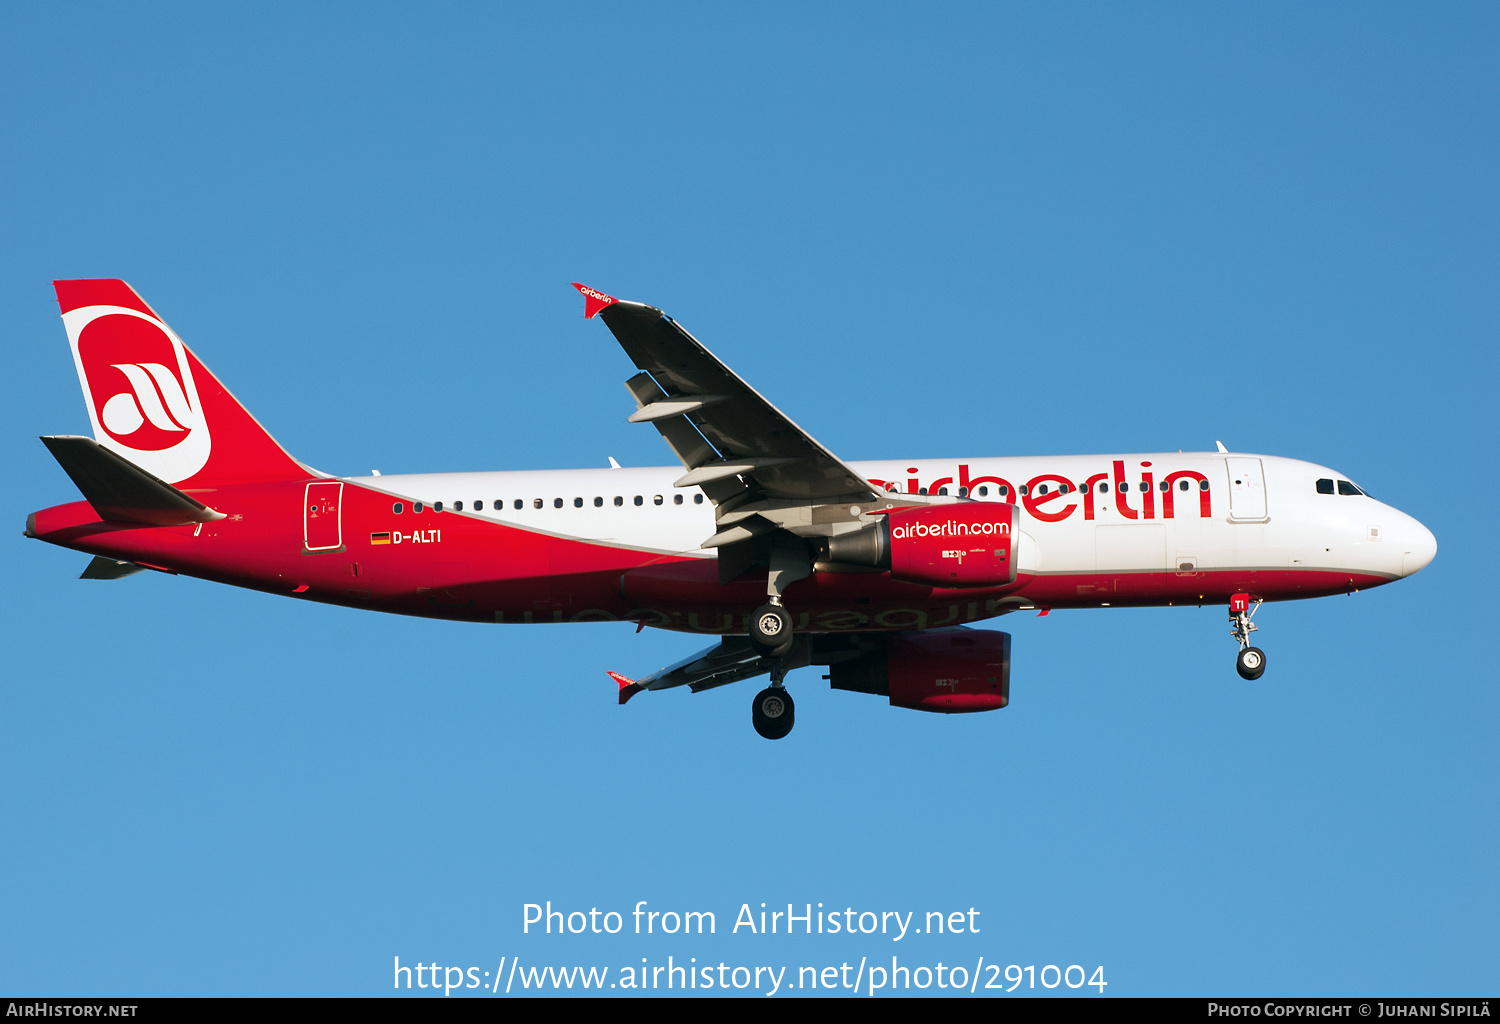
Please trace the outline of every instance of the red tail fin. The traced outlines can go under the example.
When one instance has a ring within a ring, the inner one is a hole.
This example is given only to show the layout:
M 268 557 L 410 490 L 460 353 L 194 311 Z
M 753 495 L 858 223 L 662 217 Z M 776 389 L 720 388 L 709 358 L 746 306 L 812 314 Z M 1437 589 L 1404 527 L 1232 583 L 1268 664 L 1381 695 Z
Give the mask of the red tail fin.
M 247 481 L 293 479 L 319 475 L 296 461 L 279 445 L 127 283 L 116 279 L 59 281 L 54 283 L 96 441 L 161 479 L 186 489 Z

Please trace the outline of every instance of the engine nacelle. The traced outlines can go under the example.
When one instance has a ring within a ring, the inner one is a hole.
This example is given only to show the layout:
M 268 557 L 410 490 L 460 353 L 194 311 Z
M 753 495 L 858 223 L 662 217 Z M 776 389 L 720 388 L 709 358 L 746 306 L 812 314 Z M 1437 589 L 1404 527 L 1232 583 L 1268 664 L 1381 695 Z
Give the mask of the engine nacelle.
M 995 710 L 1008 705 L 1011 638 L 1006 632 L 959 628 L 889 636 L 877 649 L 846 660 L 830 660 L 830 685 L 835 688 L 888 696 L 891 706 L 941 713 L 963 713 Z
M 827 560 L 889 569 L 893 579 L 939 587 L 990 587 L 1011 584 L 1016 580 L 1015 551 L 1019 534 L 1019 510 L 1014 504 L 993 502 L 965 502 L 891 510 L 878 524 L 857 533 L 832 537 L 827 543 Z

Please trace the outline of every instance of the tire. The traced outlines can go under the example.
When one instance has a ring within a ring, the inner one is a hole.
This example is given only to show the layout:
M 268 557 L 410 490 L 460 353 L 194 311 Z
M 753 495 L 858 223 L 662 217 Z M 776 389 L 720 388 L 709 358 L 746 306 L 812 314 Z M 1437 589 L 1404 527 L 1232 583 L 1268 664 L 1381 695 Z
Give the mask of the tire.
M 766 604 L 757 609 L 750 617 L 749 638 L 752 647 L 763 656 L 779 657 L 789 652 L 794 642 L 793 625 L 790 614 L 780 605 Z
M 1266 658 L 1264 652 L 1255 647 L 1246 647 L 1241 650 L 1236 659 L 1236 668 L 1238 673 L 1242 678 L 1252 681 L 1261 677 L 1265 670 L 1266 664 Z
M 757 694 L 752 705 L 752 723 L 757 733 L 764 738 L 773 740 L 783 738 L 792 730 L 794 724 L 795 708 L 790 694 L 782 687 L 769 687 Z

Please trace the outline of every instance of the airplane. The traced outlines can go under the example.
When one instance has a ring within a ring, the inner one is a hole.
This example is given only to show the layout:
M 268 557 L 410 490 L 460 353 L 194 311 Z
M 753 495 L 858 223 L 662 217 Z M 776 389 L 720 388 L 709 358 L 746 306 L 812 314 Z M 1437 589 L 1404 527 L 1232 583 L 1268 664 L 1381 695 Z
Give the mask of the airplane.
M 40 438 L 85 497 L 28 516 L 24 535 L 95 556 L 81 578 L 117 579 L 151 568 L 307 600 L 433 618 L 512 624 L 617 621 L 713 637 L 713 646 L 638 680 L 610 671 L 622 706 L 637 693 L 686 685 L 693 693 L 762 675 L 770 682 L 752 701 L 752 725 L 768 740 L 788 736 L 796 713 L 784 679 L 792 669 L 824 665 L 832 688 L 886 697 L 894 707 L 942 713 L 995 711 L 1009 704 L 1011 635 L 972 624 L 1021 610 L 1210 604 L 1227 607 L 1239 676 L 1254 681 L 1266 670 L 1266 654 L 1250 642 L 1261 603 L 1357 592 L 1414 574 L 1434 559 L 1437 541 L 1418 520 L 1372 497 L 1342 473 L 1302 460 L 1226 451 L 1039 457 L 911 459 L 845 463 L 801 429 L 661 310 L 576 284 L 589 319 L 602 319 L 638 371 L 624 383 L 636 406 L 627 421 L 654 425 L 682 467 L 586 469 L 341 477 L 315 470 L 286 452 L 127 283 L 103 279 L 53 282 L 94 435 Z

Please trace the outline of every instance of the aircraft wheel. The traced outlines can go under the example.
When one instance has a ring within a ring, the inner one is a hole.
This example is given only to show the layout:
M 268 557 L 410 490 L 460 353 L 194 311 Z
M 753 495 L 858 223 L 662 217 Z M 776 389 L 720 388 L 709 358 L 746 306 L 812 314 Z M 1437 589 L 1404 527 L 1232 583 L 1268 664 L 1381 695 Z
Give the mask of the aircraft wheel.
M 1264 653 L 1258 648 L 1252 646 L 1243 648 L 1239 653 L 1236 659 L 1236 668 L 1240 676 L 1247 680 L 1255 680 L 1261 677 L 1265 670 L 1266 660 Z
M 786 654 L 791 648 L 794 640 L 793 625 L 790 614 L 780 605 L 766 604 L 756 610 L 750 618 L 749 638 L 752 646 L 760 655 L 776 657 Z
M 779 739 L 785 737 L 791 730 L 794 724 L 794 704 L 789 693 L 783 687 L 769 687 L 757 694 L 752 705 L 752 721 L 755 729 L 759 735 L 767 739 Z

